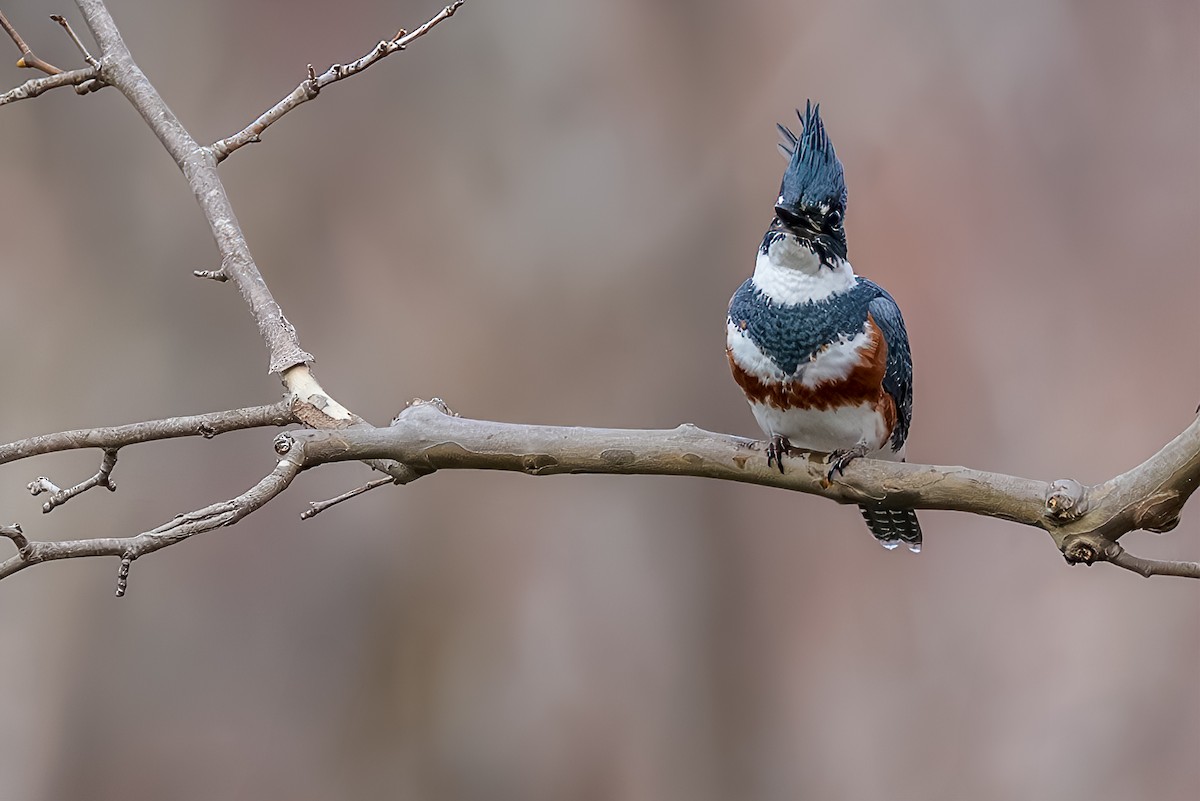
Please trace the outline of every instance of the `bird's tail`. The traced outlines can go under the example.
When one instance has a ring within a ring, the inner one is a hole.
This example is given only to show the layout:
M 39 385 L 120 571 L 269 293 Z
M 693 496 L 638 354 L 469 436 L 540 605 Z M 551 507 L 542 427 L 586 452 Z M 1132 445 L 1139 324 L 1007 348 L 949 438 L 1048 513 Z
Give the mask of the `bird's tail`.
M 914 553 L 920 552 L 922 543 L 922 531 L 914 511 L 910 509 L 887 509 L 882 507 L 863 505 L 859 507 L 866 524 L 874 536 L 886 548 L 893 549 L 903 542 Z

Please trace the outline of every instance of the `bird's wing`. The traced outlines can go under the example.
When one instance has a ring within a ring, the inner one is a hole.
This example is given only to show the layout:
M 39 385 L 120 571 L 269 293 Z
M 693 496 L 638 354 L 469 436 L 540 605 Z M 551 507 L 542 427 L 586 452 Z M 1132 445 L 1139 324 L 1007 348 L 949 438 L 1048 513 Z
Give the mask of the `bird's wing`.
M 892 451 L 897 451 L 902 447 L 907 437 L 912 415 L 912 386 L 913 374 L 911 353 L 908 337 L 899 307 L 886 291 L 879 287 L 880 295 L 871 301 L 868 308 L 870 313 L 883 336 L 888 348 L 883 388 L 893 398 L 897 411 L 897 422 L 891 438 Z

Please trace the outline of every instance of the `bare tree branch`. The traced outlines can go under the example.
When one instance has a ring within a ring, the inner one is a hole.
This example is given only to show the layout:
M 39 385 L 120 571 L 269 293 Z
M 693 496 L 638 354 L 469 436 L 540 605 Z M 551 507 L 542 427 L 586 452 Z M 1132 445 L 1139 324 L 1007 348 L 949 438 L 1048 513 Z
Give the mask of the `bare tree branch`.
M 58 432 L 0 445 L 0 464 L 54 452 L 88 448 L 103 448 L 105 456 L 96 475 L 64 491 L 43 477 L 29 484 L 34 495 L 46 491 L 55 493 L 42 509 L 47 512 L 94 485 L 116 489 L 110 478 L 119 448 L 152 441 L 191 436 L 210 438 L 230 431 L 269 426 L 280 426 L 302 422 L 297 410 L 308 407 L 286 399 L 277 404 L 143 422 L 121 426 Z M 96 556 L 119 556 L 122 560 L 118 578 L 117 596 L 124 595 L 132 560 L 214 528 L 234 524 L 272 499 L 286 488 L 302 467 L 294 455 L 281 460 L 274 471 L 255 486 L 236 498 L 182 515 L 150 531 L 131 537 L 37 542 L 28 540 L 18 523 L 0 527 L 0 534 L 12 540 L 19 553 L 0 564 L 0 580 L 40 562 Z M 366 490 L 361 489 L 324 503 L 326 507 Z M 406 467 L 400 472 L 401 476 L 420 475 Z M 393 482 L 392 477 L 367 486 Z M 381 459 L 371 463 L 386 466 Z
M 72 498 L 94 487 L 101 486 L 112 492 L 116 492 L 116 483 L 111 478 L 111 474 L 116 464 L 118 452 L 115 448 L 104 449 L 104 454 L 98 471 L 87 479 L 65 490 L 60 488 L 44 476 L 40 476 L 27 486 L 33 496 L 47 492 L 51 493 L 50 497 L 43 505 L 43 513 L 48 513 L 58 506 L 64 504 Z
M 312 65 L 308 65 L 308 78 L 302 82 L 289 94 L 240 132 L 214 143 L 210 148 L 218 164 L 242 146 L 261 141 L 261 134 L 271 125 L 302 104 L 316 97 L 324 87 L 361 72 L 392 53 L 405 49 L 407 45 L 429 32 L 433 27 L 453 15 L 466 0 L 456 0 L 436 15 L 411 33 L 402 30 L 391 40 L 380 41 L 371 51 L 350 64 L 335 64 L 319 76 L 315 72 Z
M 290 401 L 284 400 L 272 405 L 149 421 L 122 426 L 61 432 L 33 437 L 0 446 L 0 464 L 49 453 L 88 448 L 102 448 L 104 455 L 97 474 L 64 491 L 43 476 L 28 484 L 32 494 L 53 493 L 43 506 L 43 512 L 48 512 L 86 490 L 99 485 L 115 492 L 116 486 L 111 477 L 119 448 L 152 441 L 191 436 L 210 438 L 230 431 L 269 426 L 280 426 L 299 423 Z M 0 579 L 39 562 L 87 556 L 120 555 L 123 559 L 118 584 L 118 595 L 123 595 L 131 561 L 141 555 L 218 526 L 231 524 L 258 508 L 290 483 L 290 476 L 281 485 L 274 473 L 255 488 L 235 499 L 182 516 L 138 537 L 77 540 L 58 542 L 29 542 L 18 523 L 0 527 L 0 534 L 12 539 L 18 550 L 18 555 L 0 564 Z
M 1120 566 L 1148 564 L 1122 551 L 1110 550 L 1120 537 L 1133 530 L 1169 531 L 1200 480 L 1200 417 L 1145 463 L 1104 483 L 1089 487 L 1068 479 L 1050 483 L 971 469 L 858 459 L 842 475 L 829 482 L 824 456 L 810 454 L 808 460 L 791 459 L 786 474 L 768 467 L 759 442 L 706 431 L 690 425 L 660 431 L 523 425 L 474 420 L 453 416 L 439 403 L 414 403 L 387 428 L 355 428 L 337 432 L 293 431 L 279 436 L 303 448 L 303 466 L 351 459 L 392 458 L 426 474 L 441 469 L 495 469 L 542 475 L 569 473 L 609 473 L 633 475 L 687 475 L 758 484 L 817 494 L 841 503 L 870 503 L 892 508 L 944 509 L 997 517 L 1046 530 L 1071 564 L 1116 559 Z M 1194 575 L 1191 563 L 1159 563 L 1149 575 Z M 1079 496 L 1064 510 L 1063 494 L 1073 488 Z
M 85 61 L 89 66 L 99 69 L 101 64 L 92 56 L 63 15 L 53 14 L 49 17 L 61 26 L 70 38 L 80 52 Z
M 254 261 L 231 204 L 216 171 L 216 162 L 211 152 L 197 143 L 166 104 L 133 59 L 102 0 L 77 0 L 77 4 L 100 50 L 101 78 L 121 91 L 140 114 L 180 167 L 204 213 L 222 257 L 223 267 L 240 291 L 270 352 L 270 371 L 277 373 L 313 361 L 313 356 L 300 348 L 295 330 L 272 295 Z
M 30 544 L 18 523 L 11 524 L 0 526 L 0 535 L 9 538 L 17 548 L 19 553 L 23 558 L 29 554 Z
M 429 473 L 446 468 L 516 471 L 536 476 L 566 474 L 679 475 L 736 481 L 820 495 L 842 503 L 879 503 L 886 506 L 968 511 L 1046 528 L 1050 526 L 1045 509 L 1047 483 L 960 467 L 943 467 L 859 459 L 831 483 L 824 454 L 796 451 L 783 473 L 767 465 L 762 441 L 707 431 L 690 424 L 663 430 L 596 428 L 515 424 L 471 419 L 446 413 L 440 404 L 417 401 L 399 414 L 390 427 L 348 429 L 335 432 L 293 431 L 277 437 L 304 451 L 300 460 L 306 468 L 329 462 L 391 457 Z
M 1126 551 L 1118 543 L 1113 543 L 1108 548 L 1105 555 L 1105 560 L 1119 567 L 1136 572 L 1145 577 L 1150 577 L 1155 575 L 1200 578 L 1200 562 L 1164 560 L 1155 560 L 1136 557 Z
M 20 51 L 22 55 L 17 62 L 17 67 L 37 69 L 49 75 L 56 75 L 62 73 L 61 69 L 37 57 L 0 10 L 0 26 L 9 36 Z
M 300 514 L 302 520 L 310 519 L 320 513 L 333 506 L 384 485 L 397 483 L 391 478 L 384 478 L 371 481 L 361 486 L 324 501 L 316 502 L 310 502 L 310 508 Z
M 284 400 L 272 405 L 251 407 L 203 414 L 154 420 L 119 426 L 67 431 L 36 436 L 0 445 L 0 465 L 39 455 L 70 450 L 93 448 L 115 451 L 126 446 L 147 442 L 181 437 L 198 436 L 209 438 L 231 431 L 272 426 L 283 426 L 299 422 L 288 400 Z
M 254 486 L 237 497 L 179 516 L 149 531 L 131 537 L 83 539 L 52 542 L 32 542 L 27 540 L 18 525 L 0 527 L 0 533 L 14 541 L 18 548 L 18 554 L 0 563 L 0 580 L 34 565 L 55 560 L 100 556 L 116 556 L 122 559 L 116 595 L 124 595 L 130 564 L 137 558 L 185 540 L 191 537 L 220 527 L 232 525 L 263 506 L 286 488 L 302 468 L 294 457 L 283 456 L 272 471 Z
M 364 424 L 363 419 L 344 407 L 319 385 L 309 366 L 314 357 L 300 348 L 297 334 L 271 293 L 254 260 L 216 168 L 216 159 L 210 149 L 200 146 L 180 122 L 136 64 L 102 0 L 77 0 L 77 4 L 101 51 L 101 78 L 121 91 L 142 116 L 181 169 L 208 222 L 221 257 L 221 272 L 238 287 L 270 352 L 270 371 L 280 374 L 287 389 L 306 409 L 295 409 L 299 418 L 307 425 L 318 428 L 336 428 Z M 403 464 L 378 461 L 369 465 L 403 482 L 417 476 Z
M 296 331 L 271 293 L 254 260 L 216 168 L 216 159 L 210 149 L 200 146 L 175 116 L 133 59 L 102 0 L 77 0 L 78 6 L 101 49 L 101 78 L 117 87 L 142 116 L 181 169 L 208 222 L 221 257 L 221 272 L 238 287 L 270 352 L 270 372 L 279 373 L 289 392 L 308 408 L 296 411 L 304 424 L 322 429 L 364 424 L 363 419 L 344 407 L 319 385 L 308 364 L 315 357 L 300 348 Z M 376 462 L 370 465 L 400 481 L 412 479 L 416 475 L 399 463 Z
M 16 524 L 0 529 L 19 548 L 17 555 L 0 564 L 0 579 L 39 562 L 94 556 L 121 556 L 117 593 L 122 595 L 132 560 L 200 533 L 237 522 L 281 493 L 300 471 L 325 463 L 352 460 L 394 460 L 410 468 L 413 478 L 443 469 L 506 470 L 538 475 L 586 473 L 695 476 L 763 485 L 815 494 L 846 504 L 868 502 L 892 508 L 942 509 L 997 517 L 1048 531 L 1070 564 L 1106 561 L 1146 576 L 1167 575 L 1200 578 L 1200 563 L 1141 559 L 1125 551 L 1116 540 L 1133 529 L 1169 529 L 1200 480 L 1200 418 L 1145 463 L 1100 485 L 1089 487 L 1070 480 L 1046 482 L 971 469 L 859 459 L 831 483 L 824 454 L 790 458 L 783 474 L 766 463 L 762 442 L 706 431 L 687 423 L 671 430 L 608 429 L 511 424 L 469 419 L 454 415 L 440 402 L 415 402 L 384 429 L 359 426 L 332 431 L 298 430 L 277 435 L 274 449 L 283 458 L 272 473 L 239 497 L 192 512 L 135 537 L 74 540 L 59 542 L 30 542 Z M 321 504 L 312 504 L 304 518 L 391 480 L 383 478 Z
M 31 79 L 23 84 L 0 95 L 0 106 L 14 102 L 34 98 L 49 90 L 64 86 L 73 85 L 77 87 L 77 91 L 81 90 L 83 86 L 98 79 L 99 71 L 91 66 L 86 68 L 58 73 L 44 77 Z

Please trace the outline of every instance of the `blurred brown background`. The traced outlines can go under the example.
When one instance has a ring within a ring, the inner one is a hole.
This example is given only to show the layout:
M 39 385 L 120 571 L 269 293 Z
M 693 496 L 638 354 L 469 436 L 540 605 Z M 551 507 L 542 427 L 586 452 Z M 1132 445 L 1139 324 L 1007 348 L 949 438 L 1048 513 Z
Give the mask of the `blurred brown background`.
M 336 397 L 381 424 L 411 397 L 440 395 L 466 415 L 514 421 L 660 428 L 685 421 L 749 436 L 759 433 L 724 364 L 723 319 L 727 298 L 748 273 L 783 169 L 772 125 L 817 98 L 848 174 L 850 255 L 858 271 L 888 286 L 906 313 L 918 370 L 910 458 L 1051 479 L 1103 480 L 1145 459 L 1189 423 L 1200 394 L 1200 6 L 1195 2 L 697 2 L 473 0 L 434 34 L 297 111 L 221 168 L 259 265 Z M 253 518 L 138 562 L 127 599 L 114 600 L 115 559 L 39 566 L 0 584 L 0 798 L 24 799 L 1192 799 L 1200 796 L 1200 584 L 1066 565 L 1043 533 L 951 512 L 922 514 L 928 548 L 919 558 L 875 546 L 854 510 L 807 496 L 703 480 L 448 473 L 371 494 L 301 524 L 299 511 L 368 478 L 360 465 L 321 468 Z M 189 275 L 217 265 L 206 227 L 174 165 L 130 107 L 112 90 L 81 98 L 66 90 L 0 109 L 3 388 L 0 439 L 274 401 L 280 389 L 236 291 Z M 438 2 L 111 2 L 113 12 L 142 67 L 202 143 L 233 133 L 298 83 L 308 62 L 322 69 L 434 14 Z M 116 494 L 92 492 L 44 518 L 23 485 L 40 473 L 70 484 L 94 471 L 98 453 L 49 456 L 0 470 L 0 516 L 39 538 L 126 535 L 247 488 L 272 466 L 271 430 L 122 451 Z M 71 5 L 13 1 L 3 7 L 40 56 L 72 68 L 79 59 L 48 15 Z M 1169 537 L 1133 534 L 1125 542 L 1141 555 L 1200 558 L 1200 503 Z M 32 77 L 2 41 L 4 89 Z

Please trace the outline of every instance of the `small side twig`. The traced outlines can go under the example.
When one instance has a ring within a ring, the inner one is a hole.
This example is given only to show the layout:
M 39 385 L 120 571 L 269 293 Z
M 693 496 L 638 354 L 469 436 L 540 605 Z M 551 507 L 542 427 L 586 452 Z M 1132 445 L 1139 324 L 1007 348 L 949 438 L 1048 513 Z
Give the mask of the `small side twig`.
M 0 107 L 13 102 L 34 98 L 49 90 L 68 85 L 75 86 L 77 94 L 84 94 L 102 88 L 105 84 L 99 77 L 99 71 L 91 66 L 69 71 L 32 79 L 0 95 Z
M 272 405 L 243 408 L 197 415 L 168 418 L 118 426 L 66 431 L 36 436 L 0 445 L 0 464 L 50 453 L 91 448 L 114 450 L 131 445 L 174 438 L 197 436 L 209 439 L 220 434 L 245 429 L 287 425 L 297 423 L 298 419 L 292 410 L 290 400 L 284 400 Z
M 17 46 L 22 55 L 17 63 L 17 67 L 37 69 L 49 75 L 56 75 L 62 73 L 61 69 L 36 56 L 0 10 L 0 25 Z
M 50 18 L 61 26 L 72 40 L 80 52 L 86 63 L 94 68 L 99 69 L 100 65 L 99 61 L 92 56 L 72 28 L 67 20 L 62 15 L 52 14 Z
M 333 506 L 357 496 L 375 488 L 389 484 L 396 484 L 395 480 L 389 477 L 375 480 L 342 494 L 324 501 L 310 502 L 310 508 L 299 515 L 302 520 L 310 519 L 325 510 Z
M 23 533 L 22 529 L 19 523 L 13 523 L 8 525 L 0 526 L 0 535 L 4 536 L 12 540 L 18 551 L 21 558 L 27 558 L 30 551 L 30 543 Z
M 122 557 L 118 573 L 115 596 L 119 598 L 124 596 L 126 592 L 128 583 L 128 577 L 134 557 L 128 554 Z
M 228 281 L 230 276 L 227 270 L 228 259 L 222 259 L 220 267 L 216 270 L 194 270 L 193 275 L 198 278 L 217 281 L 222 283 Z
M 118 577 L 117 595 L 123 595 L 127 585 L 129 566 L 134 560 L 199 534 L 234 524 L 263 506 L 285 490 L 302 468 L 298 456 L 281 458 L 272 471 L 247 491 L 236 497 L 181 515 L 149 531 L 125 538 L 101 538 L 44 542 L 28 542 L 21 533 L 19 525 L 0 527 L 0 533 L 16 542 L 20 553 L 0 563 L 0 579 L 40 563 L 66 559 L 102 556 L 119 556 L 122 561 Z
M 1200 562 L 1149 559 L 1138 557 L 1128 552 L 1119 543 L 1112 543 L 1105 552 L 1106 561 L 1114 565 L 1137 573 L 1148 578 L 1154 576 L 1174 576 L 1196 578 L 1200 578 Z
M 289 94 L 240 132 L 216 142 L 209 148 L 218 163 L 243 146 L 261 141 L 261 135 L 269 126 L 300 105 L 316 97 L 323 87 L 351 76 L 368 68 L 381 59 L 405 48 L 410 43 L 423 36 L 438 24 L 452 16 L 466 0 L 455 0 L 429 20 L 411 32 L 401 29 L 394 39 L 381 41 L 369 52 L 350 64 L 335 64 L 318 76 L 312 66 L 308 64 L 308 76 Z
M 197 270 L 193 271 L 193 275 L 198 278 L 213 280 L 219 282 L 224 282 L 228 280 L 228 275 L 222 268 L 217 270 Z
M 97 473 L 76 485 L 64 490 L 58 487 L 45 477 L 39 477 L 27 485 L 33 496 L 48 492 L 52 494 L 43 505 L 43 513 L 49 513 L 55 508 L 64 504 L 72 498 L 94 487 L 101 486 L 112 492 L 116 492 L 116 483 L 110 478 L 117 461 L 118 449 L 104 449 L 104 455 Z

